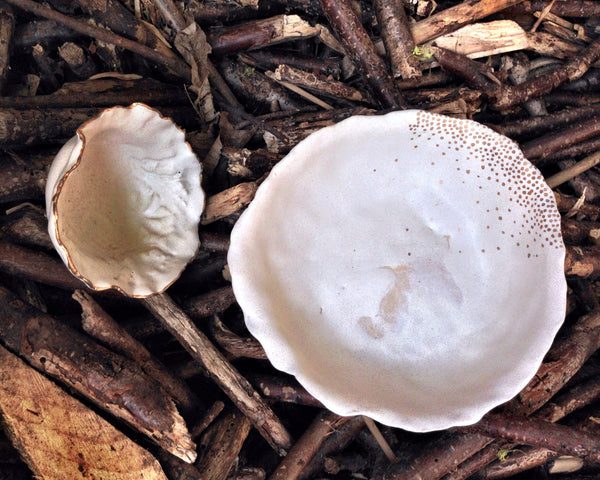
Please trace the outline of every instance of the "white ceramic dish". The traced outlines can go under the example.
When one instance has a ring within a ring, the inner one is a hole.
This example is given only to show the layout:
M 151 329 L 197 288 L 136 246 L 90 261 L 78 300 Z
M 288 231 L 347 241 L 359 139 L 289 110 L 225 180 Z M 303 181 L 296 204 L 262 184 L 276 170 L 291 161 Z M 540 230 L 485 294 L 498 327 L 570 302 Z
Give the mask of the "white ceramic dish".
M 116 107 L 108 109 L 79 128 L 76 135 L 59 151 L 50 168 L 46 188 L 46 202 L 50 237 L 59 254 L 72 273 L 96 290 L 115 288 L 130 296 L 142 297 L 163 291 L 176 280 L 189 261 L 196 255 L 199 246 L 198 227 L 204 204 L 204 195 L 201 185 L 201 166 L 185 139 L 185 134 L 170 119 L 164 118 L 155 110 L 142 104 L 134 104 L 129 107 Z
M 313 134 L 298 145 L 273 170 L 233 229 L 228 259 L 234 290 L 250 332 L 261 342 L 273 366 L 296 376 L 301 384 L 330 410 L 342 415 L 364 414 L 385 424 L 415 431 L 429 431 L 476 422 L 489 410 L 516 395 L 534 375 L 564 318 L 566 298 L 560 219 L 552 193 L 537 170 L 524 157 L 514 142 L 475 122 L 416 111 L 403 111 L 380 116 L 350 118 Z

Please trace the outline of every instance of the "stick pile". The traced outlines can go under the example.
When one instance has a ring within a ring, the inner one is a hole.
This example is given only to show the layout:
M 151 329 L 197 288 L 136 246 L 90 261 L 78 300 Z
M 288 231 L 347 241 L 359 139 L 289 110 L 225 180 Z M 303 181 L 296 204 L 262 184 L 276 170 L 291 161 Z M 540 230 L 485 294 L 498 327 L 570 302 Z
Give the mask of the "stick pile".
M 0 15 L 0 480 L 102 478 L 282 480 L 370 478 L 376 480 L 541 478 L 590 479 L 600 476 L 600 366 L 596 352 L 600 345 L 600 172 L 600 2 L 585 0 L 520 1 L 516 0 L 440 1 L 424 0 L 219 0 L 63 1 L 1 0 Z M 469 427 L 418 435 L 382 426 L 361 417 L 342 418 L 328 411 L 295 382 L 271 367 L 259 343 L 248 335 L 228 280 L 226 256 L 231 228 L 273 166 L 306 135 L 355 114 L 370 114 L 411 107 L 479 121 L 515 140 L 553 187 L 563 219 L 569 299 L 566 323 L 534 380 L 514 399 Z M 188 141 L 203 163 L 207 202 L 200 226 L 201 251 L 167 294 L 140 302 L 109 292 L 93 292 L 67 271 L 51 247 L 46 229 L 43 194 L 47 168 L 57 151 L 79 126 L 108 106 L 148 103 L 186 129 Z

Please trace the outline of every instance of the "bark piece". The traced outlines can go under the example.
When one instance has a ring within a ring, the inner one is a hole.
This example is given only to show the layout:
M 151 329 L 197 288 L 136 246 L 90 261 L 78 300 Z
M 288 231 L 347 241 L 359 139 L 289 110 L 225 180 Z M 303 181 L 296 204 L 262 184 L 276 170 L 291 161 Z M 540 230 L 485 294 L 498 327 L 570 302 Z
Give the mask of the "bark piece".
M 15 22 L 14 16 L 11 10 L 0 3 L 0 93 L 4 88 L 6 77 L 10 67 L 9 63 Z
M 82 306 L 82 326 L 87 333 L 107 345 L 115 352 L 125 356 L 138 364 L 146 374 L 161 384 L 164 389 L 178 404 L 184 411 L 191 412 L 196 408 L 200 407 L 199 401 L 187 386 L 179 379 L 175 377 L 138 341 L 123 328 L 109 315 L 102 308 L 89 294 L 81 290 L 76 290 L 72 297 Z
M 20 355 L 35 368 L 57 379 L 93 402 L 98 406 L 119 418 L 166 450 L 188 462 L 193 462 L 196 456 L 195 447 L 185 425 L 172 400 L 156 382 L 145 374 L 135 363 L 100 346 L 87 337 L 53 319 L 52 317 L 25 304 L 4 288 L 0 288 L 0 338 L 6 347 Z
M 600 223 L 584 220 L 575 220 L 571 218 L 565 218 L 563 217 L 561 221 L 561 227 L 563 239 L 566 244 L 575 246 L 579 245 L 594 244 L 598 245 L 598 240 L 600 236 Z
M 233 214 L 239 211 L 250 203 L 254 196 L 258 187 L 258 182 L 245 182 L 208 197 L 204 211 L 201 220 L 201 225 L 207 225 L 221 219 Z
M 574 246 L 572 247 L 567 247 L 565 261 L 565 272 L 567 276 L 574 276 L 584 278 L 595 279 L 600 277 L 600 247 L 596 246 Z
M 522 27 L 512 20 L 496 20 L 496 21 L 467 25 L 455 31 L 436 38 L 432 43 L 438 47 L 448 49 L 472 58 L 479 58 L 497 54 L 527 49 L 531 46 L 527 32 Z
M 95 64 L 84 50 L 79 46 L 72 42 L 65 42 L 58 50 L 60 56 L 67 64 L 72 72 L 79 78 L 84 79 L 90 77 L 95 74 L 97 70 Z
M 274 165 L 280 161 L 282 156 L 262 149 L 254 150 L 242 149 L 238 149 L 230 147 L 224 147 L 221 153 L 223 158 L 227 160 L 227 170 L 229 174 L 236 177 L 250 180 L 259 178 L 270 171 Z
M 231 470 L 250 431 L 252 425 L 248 418 L 235 409 L 228 412 L 210 426 L 200 439 L 199 443 L 202 453 L 197 462 L 197 467 L 201 474 L 197 480 L 218 480 L 225 479 Z
M 105 480 L 127 480 L 132 479 L 167 480 L 158 462 L 147 452 L 95 413 L 83 405 L 0 345 L 0 412 L 9 435 L 25 461 L 37 477 L 46 480 L 58 480 L 84 478 L 101 478 Z
M 372 88 L 376 96 L 385 108 L 398 108 L 404 105 L 404 99 L 394 83 L 383 61 L 378 55 L 372 42 L 359 18 L 353 10 L 349 0 L 321 0 L 321 6 L 336 34 L 354 63 Z

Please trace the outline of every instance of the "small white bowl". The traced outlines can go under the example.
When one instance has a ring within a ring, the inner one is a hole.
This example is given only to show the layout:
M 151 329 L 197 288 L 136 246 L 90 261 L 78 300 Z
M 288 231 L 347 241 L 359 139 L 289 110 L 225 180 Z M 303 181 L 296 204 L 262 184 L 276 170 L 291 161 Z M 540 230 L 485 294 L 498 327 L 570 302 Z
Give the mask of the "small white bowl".
M 109 108 L 79 128 L 76 135 L 63 146 L 51 165 L 46 186 L 46 202 L 50 237 L 59 254 L 72 273 L 95 290 L 114 288 L 129 296 L 142 297 L 162 292 L 177 279 L 189 261 L 194 258 L 199 246 L 198 226 L 204 203 L 204 194 L 201 187 L 201 166 L 185 139 L 184 132 L 170 120 L 162 117 L 156 110 L 142 104 L 134 104 L 128 107 Z
M 514 142 L 475 122 L 416 111 L 403 111 L 380 116 L 356 116 L 321 130 L 301 142 L 273 170 L 235 226 L 228 256 L 234 291 L 251 333 L 261 342 L 273 366 L 296 376 L 300 383 L 329 409 L 341 415 L 363 414 L 388 425 L 421 432 L 474 423 L 489 410 L 515 396 L 533 377 L 564 319 L 566 302 L 564 251 L 555 199 L 538 171 L 524 157 Z

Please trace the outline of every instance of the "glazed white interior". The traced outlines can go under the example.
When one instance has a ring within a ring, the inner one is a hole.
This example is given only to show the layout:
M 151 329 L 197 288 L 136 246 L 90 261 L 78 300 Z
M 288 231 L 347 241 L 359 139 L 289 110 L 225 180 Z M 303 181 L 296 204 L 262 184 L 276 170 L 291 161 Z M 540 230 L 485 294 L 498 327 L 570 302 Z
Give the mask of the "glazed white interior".
M 162 291 L 175 280 L 199 248 L 197 229 L 205 198 L 200 186 L 201 166 L 184 138 L 184 134 L 169 120 L 161 118 L 156 112 L 140 104 L 130 108 L 113 108 L 81 128 L 77 147 L 66 145 L 52 167 L 62 171 L 69 168 L 66 174 L 59 175 L 54 198 L 56 225 L 52 225 L 60 251 L 73 272 L 98 289 L 116 287 L 130 295 L 143 296 Z
M 563 270 L 564 248 L 560 235 L 560 220 L 551 190 L 513 142 L 476 123 L 409 110 L 380 117 L 353 117 L 306 138 L 275 168 L 233 230 L 228 260 L 235 293 L 250 331 L 257 337 L 275 367 L 296 375 L 300 382 L 330 409 L 342 415 L 365 414 L 384 423 L 416 431 L 436 430 L 477 421 L 485 412 L 515 395 L 532 378 L 563 320 L 565 311 L 566 285 Z

